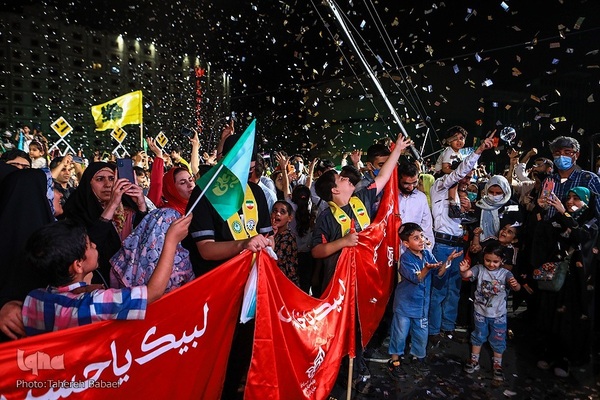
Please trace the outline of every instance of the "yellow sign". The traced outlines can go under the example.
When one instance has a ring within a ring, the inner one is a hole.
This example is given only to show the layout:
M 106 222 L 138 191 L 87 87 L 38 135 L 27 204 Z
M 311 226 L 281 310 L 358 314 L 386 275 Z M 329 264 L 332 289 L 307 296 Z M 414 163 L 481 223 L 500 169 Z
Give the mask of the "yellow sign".
M 51 128 L 62 138 L 69 134 L 69 133 L 73 131 L 73 129 L 67 121 L 66 121 L 62 116 L 55 121 L 51 124 Z
M 162 131 L 156 136 L 155 141 L 160 147 L 164 149 L 169 140 L 163 132 Z
M 126 137 L 127 136 L 127 132 L 122 129 L 123 128 L 117 127 L 111 132 L 111 135 L 117 142 L 121 144 Z

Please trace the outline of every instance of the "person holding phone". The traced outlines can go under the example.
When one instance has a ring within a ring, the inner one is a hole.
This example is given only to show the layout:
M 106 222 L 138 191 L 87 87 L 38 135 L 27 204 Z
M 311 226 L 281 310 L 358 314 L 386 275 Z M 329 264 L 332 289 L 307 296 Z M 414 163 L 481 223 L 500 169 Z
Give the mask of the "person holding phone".
M 126 179 L 117 176 L 115 164 L 100 162 L 94 162 L 84 171 L 79 185 L 66 202 L 64 208 L 64 216 L 80 223 L 85 226 L 92 241 L 98 245 L 99 257 L 99 263 L 98 274 L 94 275 L 92 282 L 108 285 L 110 266 L 109 258 L 118 251 L 123 241 L 148 212 L 142 188 Z

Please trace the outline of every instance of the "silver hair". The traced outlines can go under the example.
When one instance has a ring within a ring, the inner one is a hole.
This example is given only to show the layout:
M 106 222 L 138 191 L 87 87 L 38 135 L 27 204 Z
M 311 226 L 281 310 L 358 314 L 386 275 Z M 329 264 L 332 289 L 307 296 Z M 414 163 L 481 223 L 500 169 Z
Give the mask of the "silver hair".
M 549 147 L 551 152 L 564 148 L 571 148 L 576 152 L 580 152 L 580 146 L 579 142 L 575 139 L 571 137 L 563 136 L 559 136 L 549 143 Z

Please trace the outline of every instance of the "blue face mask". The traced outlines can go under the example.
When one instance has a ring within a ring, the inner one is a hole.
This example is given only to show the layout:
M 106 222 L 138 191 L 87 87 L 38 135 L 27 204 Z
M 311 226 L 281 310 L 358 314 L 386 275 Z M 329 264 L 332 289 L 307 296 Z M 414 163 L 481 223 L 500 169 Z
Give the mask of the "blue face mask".
M 374 169 L 372 172 L 374 176 L 378 176 L 378 175 L 380 171 L 380 169 Z
M 476 201 L 477 197 L 478 194 L 474 192 L 467 192 L 467 195 L 470 202 L 472 202 Z
M 564 156 L 560 156 L 554 157 L 554 163 L 559 170 L 564 171 L 570 169 L 573 165 L 573 161 L 571 157 Z

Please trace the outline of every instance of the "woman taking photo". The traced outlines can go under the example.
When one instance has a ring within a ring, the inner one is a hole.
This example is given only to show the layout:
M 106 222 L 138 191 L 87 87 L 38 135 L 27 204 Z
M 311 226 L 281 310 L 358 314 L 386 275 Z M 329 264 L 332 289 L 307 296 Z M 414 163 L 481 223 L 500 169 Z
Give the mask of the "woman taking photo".
M 104 284 L 108 288 L 110 265 L 109 260 L 120 248 L 123 240 L 131 233 L 133 229 L 146 215 L 147 210 L 142 188 L 123 178 L 119 179 L 116 173 L 116 165 L 104 162 L 94 162 L 84 171 L 78 188 L 71 194 L 64 207 L 64 213 L 65 217 L 76 221 L 85 226 L 91 241 L 97 245 L 99 256 L 99 266 L 91 282 Z

